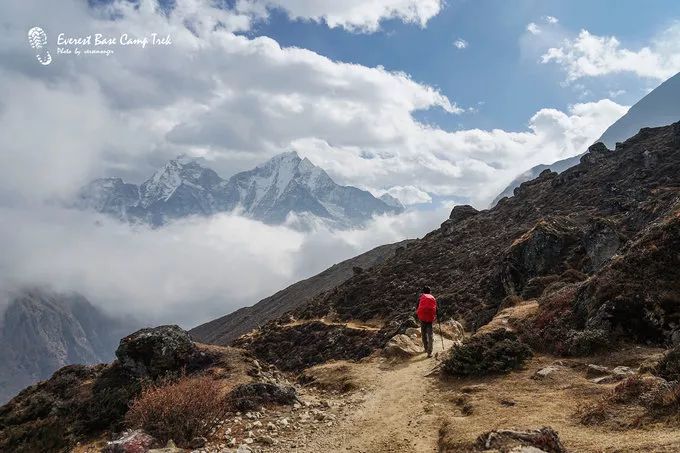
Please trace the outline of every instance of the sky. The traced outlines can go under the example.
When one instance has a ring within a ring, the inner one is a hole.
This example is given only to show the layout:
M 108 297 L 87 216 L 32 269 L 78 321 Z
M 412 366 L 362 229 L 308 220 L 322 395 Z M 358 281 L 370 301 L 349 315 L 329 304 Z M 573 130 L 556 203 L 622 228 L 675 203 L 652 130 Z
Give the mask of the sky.
M 174 321 L 188 326 L 246 305 L 334 263 L 384 243 L 422 235 L 439 225 L 454 204 L 468 203 L 482 209 L 516 176 L 533 166 L 580 154 L 635 102 L 680 69 L 680 4 L 675 1 L 636 2 L 632 1 L 472 0 L 163 0 L 105 0 L 0 2 L 0 242 L 0 289 L 39 283 L 80 292 L 107 310 L 136 315 L 148 322 Z M 292 150 L 325 169 L 337 182 L 396 196 L 409 208 L 404 215 L 378 218 L 362 230 L 333 231 L 320 227 L 304 234 L 284 226 L 268 227 L 230 213 L 210 219 L 188 219 L 159 231 L 137 229 L 59 206 L 95 177 L 118 176 L 138 184 L 176 155 L 202 157 L 223 177 L 248 169 L 281 152 Z M 44 30 L 45 42 L 30 41 L 27 36 L 34 26 Z

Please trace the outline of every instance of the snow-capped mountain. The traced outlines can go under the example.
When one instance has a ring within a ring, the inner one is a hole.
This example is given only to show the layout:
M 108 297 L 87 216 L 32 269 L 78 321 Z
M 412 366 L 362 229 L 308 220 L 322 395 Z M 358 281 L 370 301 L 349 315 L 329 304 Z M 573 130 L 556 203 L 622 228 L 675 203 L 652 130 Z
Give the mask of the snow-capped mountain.
M 596 142 L 602 142 L 610 149 L 614 149 L 617 142 L 622 142 L 633 136 L 642 128 L 663 126 L 671 124 L 680 120 L 680 72 L 657 87 L 630 108 L 628 112 L 610 126 Z M 501 198 L 513 196 L 514 189 L 524 182 L 534 179 L 543 171 L 547 169 L 559 173 L 578 164 L 583 153 L 551 164 L 542 164 L 534 167 L 521 174 L 510 183 L 492 202 L 493 207 Z
M 240 209 L 246 216 L 271 224 L 282 224 L 290 213 L 316 217 L 335 227 L 346 228 L 361 225 L 375 215 L 402 212 L 403 206 L 393 197 L 378 199 L 370 193 L 351 186 L 340 186 L 331 179 L 326 172 L 307 159 L 301 159 L 294 151 L 278 155 L 252 170 L 239 173 L 226 180 L 210 169 L 191 159 L 179 158 L 170 161 L 150 178 L 139 186 L 123 182 L 120 178 L 107 178 L 94 180 L 79 192 L 75 206 L 81 209 L 91 209 L 114 216 L 122 220 L 145 223 L 158 227 L 171 220 L 193 215 L 209 216 L 216 213 Z

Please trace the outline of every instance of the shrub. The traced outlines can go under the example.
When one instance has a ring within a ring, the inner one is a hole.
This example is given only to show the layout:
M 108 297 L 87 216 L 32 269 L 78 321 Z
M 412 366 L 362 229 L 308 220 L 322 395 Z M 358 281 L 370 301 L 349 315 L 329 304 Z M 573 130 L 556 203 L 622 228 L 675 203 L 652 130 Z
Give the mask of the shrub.
M 196 437 L 209 435 L 212 430 L 228 411 L 228 405 L 223 395 L 222 389 L 218 381 L 205 376 L 199 377 L 183 377 L 174 382 L 163 382 L 147 386 L 132 404 L 125 418 L 128 425 L 133 428 L 141 428 L 163 442 L 172 439 L 179 444 L 186 444 Z
M 443 369 L 445 373 L 457 376 L 472 376 L 506 372 L 519 367 L 533 354 L 527 345 L 520 341 L 516 334 L 502 329 L 499 329 L 490 333 L 472 337 L 468 339 L 459 347 L 453 350 L 451 354 L 443 363 Z
M 605 331 L 600 329 L 587 329 L 582 331 L 574 330 L 568 333 L 566 344 L 566 354 L 573 356 L 585 356 L 590 355 L 608 348 L 610 344 L 609 334 Z
M 675 347 L 667 352 L 665 355 L 657 365 L 655 374 L 669 381 L 680 381 L 680 347 Z

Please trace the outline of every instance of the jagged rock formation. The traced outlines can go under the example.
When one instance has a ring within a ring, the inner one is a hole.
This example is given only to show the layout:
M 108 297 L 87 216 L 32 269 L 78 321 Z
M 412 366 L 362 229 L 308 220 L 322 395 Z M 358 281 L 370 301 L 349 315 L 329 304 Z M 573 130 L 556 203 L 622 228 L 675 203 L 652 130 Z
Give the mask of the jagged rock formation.
M 54 371 L 68 364 L 92 364 L 111 360 L 119 337 L 133 328 L 132 322 L 113 319 L 100 311 L 85 298 L 77 294 L 59 294 L 46 290 L 34 288 L 20 292 L 12 300 L 4 312 L 0 326 L 0 361 L 3 365 L 0 369 L 0 403 L 4 403 L 21 389 L 39 380 L 48 378 Z
M 364 271 L 405 249 L 411 241 L 407 240 L 397 243 L 381 246 L 335 265 L 314 276 L 296 283 L 260 301 L 252 306 L 239 309 L 234 312 L 191 329 L 190 334 L 199 341 L 212 344 L 227 345 L 239 337 L 268 322 L 277 318 L 302 305 L 315 296 L 338 285 L 356 274 Z
M 679 297 L 673 270 L 678 268 L 674 228 L 680 193 L 680 122 L 667 127 L 646 129 L 611 151 L 601 144 L 591 146 L 578 165 L 560 174 L 545 171 L 536 179 L 521 185 L 513 198 L 503 200 L 493 209 L 477 212 L 467 208 L 456 209 L 441 228 L 414 242 L 402 252 L 369 270 L 355 275 L 341 285 L 314 298 L 293 312 L 296 318 L 317 319 L 330 316 L 339 321 L 383 321 L 385 326 L 380 332 L 368 332 L 363 344 L 382 347 L 388 339 L 411 326 L 414 303 L 421 285 L 428 284 L 434 289 L 443 316 L 464 319 L 468 329 L 474 330 L 489 321 L 509 299 L 539 298 L 539 317 L 557 318 L 566 323 L 560 337 L 542 337 L 542 343 L 555 344 L 570 337 L 579 345 L 604 338 L 608 342 L 620 334 L 630 339 L 661 341 L 674 335 L 680 310 L 671 302 Z M 266 357 L 286 335 L 286 318 L 263 327 L 246 347 Z M 541 299 L 563 288 L 561 304 L 572 316 L 549 314 L 550 304 L 542 306 Z M 324 359 L 360 356 L 369 352 L 363 349 L 346 347 L 329 351 Z M 614 271 L 617 291 L 609 293 L 597 291 Z M 299 339 L 298 344 L 314 341 L 312 335 Z M 627 291 L 626 279 L 631 279 L 636 289 Z M 635 296 L 653 281 L 654 289 Z M 644 280 L 632 276 L 636 270 L 646 276 Z M 298 337 L 303 330 L 298 323 L 294 328 Z M 623 312 L 631 316 L 628 323 L 623 322 Z M 652 266 L 651 259 L 659 260 L 660 264 Z
M 106 178 L 94 180 L 80 191 L 74 204 L 76 208 L 93 210 L 110 215 L 125 221 L 144 223 L 157 227 L 173 220 L 195 215 L 204 216 L 240 209 L 244 215 L 269 224 L 279 224 L 285 221 L 290 213 L 319 219 L 334 227 L 347 228 L 362 225 L 375 215 L 398 213 L 404 209 L 399 201 L 390 196 L 379 199 L 368 192 L 351 186 L 341 186 L 335 183 L 324 170 L 312 164 L 307 158 L 301 159 L 294 151 L 278 155 L 252 170 L 239 173 L 224 181 L 216 172 L 202 165 L 199 161 L 182 157 L 170 161 L 150 178 L 139 186 L 125 183 L 119 178 Z
M 642 128 L 668 125 L 680 120 L 680 73 L 667 80 L 644 97 L 629 109 L 627 113 L 609 127 L 597 141 L 604 143 L 609 149 L 614 149 L 617 142 L 621 142 L 634 135 Z M 498 201 L 505 197 L 512 197 L 515 189 L 522 183 L 534 179 L 543 171 L 550 170 L 557 173 L 561 173 L 579 163 L 582 154 L 558 161 L 551 164 L 543 164 L 536 166 L 517 176 L 494 200 L 491 206 L 495 206 Z

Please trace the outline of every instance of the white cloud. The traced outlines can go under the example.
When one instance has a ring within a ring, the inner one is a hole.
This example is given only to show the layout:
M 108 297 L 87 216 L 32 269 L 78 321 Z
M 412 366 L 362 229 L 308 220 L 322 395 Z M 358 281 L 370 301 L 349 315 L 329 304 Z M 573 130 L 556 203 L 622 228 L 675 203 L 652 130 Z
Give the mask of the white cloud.
M 61 291 L 77 290 L 107 312 L 119 315 L 132 315 L 146 323 L 178 323 L 187 328 L 255 302 L 298 280 L 308 277 L 331 265 L 379 245 L 421 235 L 437 226 L 447 214 L 449 207 L 442 205 L 432 212 L 376 218 L 369 229 L 334 232 L 321 228 L 304 234 L 284 226 L 274 227 L 233 215 L 219 215 L 209 219 L 195 218 L 177 222 L 159 230 L 130 227 L 107 218 L 80 211 L 52 209 L 10 209 L 0 207 L 0 234 L 3 252 L 0 256 L 0 290 L 40 283 Z
M 456 48 L 460 49 L 464 49 L 468 47 L 468 42 L 465 40 L 461 38 L 456 39 L 453 44 Z
M 341 27 L 349 31 L 362 32 L 374 32 L 379 29 L 381 21 L 392 19 L 400 20 L 406 23 L 413 23 L 424 27 L 430 19 L 438 14 L 442 7 L 442 0 L 284 0 L 238 0 L 237 9 L 243 12 L 254 12 L 265 17 L 269 8 L 279 8 L 285 11 L 291 19 L 300 20 L 308 20 L 325 23 L 331 28 Z
M 546 23 L 551 24 L 556 24 L 559 22 L 558 18 L 557 18 L 553 16 L 547 15 L 548 16 L 544 16 L 543 19 Z
M 432 197 L 426 192 L 412 185 L 407 186 L 395 186 L 386 191 L 390 195 L 397 198 L 403 204 L 407 206 L 417 204 L 428 203 L 432 203 Z
M 598 77 L 620 73 L 631 73 L 641 77 L 659 80 L 665 80 L 680 71 L 680 22 L 676 22 L 652 40 L 650 45 L 634 50 L 622 46 L 621 42 L 615 36 L 601 36 L 595 35 L 586 30 L 581 30 L 577 37 L 572 39 L 566 39 L 558 46 L 549 48 L 542 56 L 542 63 L 556 63 L 563 67 L 567 74 L 567 81 L 573 81 L 587 77 Z
M 250 303 L 304 276 L 375 245 L 425 233 L 446 218 L 447 209 L 378 218 L 367 229 L 336 233 L 321 229 L 304 235 L 285 227 L 272 228 L 232 216 L 221 216 L 205 221 L 188 220 L 159 231 L 137 231 L 105 220 L 98 229 L 86 214 L 45 211 L 36 203 L 57 195 L 66 195 L 92 177 L 120 175 L 139 183 L 167 159 L 182 153 L 204 156 L 224 177 L 259 163 L 274 153 L 294 149 L 327 170 L 336 180 L 381 193 L 388 191 L 408 203 L 426 202 L 435 196 L 467 200 L 483 208 L 507 183 L 526 168 L 583 152 L 626 108 L 608 100 L 575 105 L 567 112 L 543 108 L 528 121 L 528 127 L 519 132 L 475 129 L 452 132 L 417 122 L 413 112 L 434 107 L 456 115 L 462 109 L 434 88 L 411 79 L 407 74 L 336 61 L 302 48 L 284 48 L 268 37 L 249 38 L 231 32 L 249 28 L 253 15 L 216 9 L 204 0 L 178 0 L 176 10 L 160 15 L 151 1 L 141 1 L 138 8 L 125 1 L 107 5 L 107 14 L 115 13 L 115 21 L 79 0 L 49 1 L 0 3 L 0 27 L 8 38 L 0 50 L 0 188 L 0 206 L 4 206 L 0 226 L 0 276 L 30 283 L 49 282 L 127 310 L 137 310 L 144 316 L 192 318 L 227 312 L 235 306 Z M 93 33 L 172 34 L 173 46 L 142 49 L 118 48 L 112 57 L 77 57 L 54 54 L 49 68 L 38 65 L 26 42 L 26 27 L 41 24 L 52 38 L 61 30 L 75 35 Z
M 527 25 L 526 30 L 530 33 L 534 35 L 540 34 L 541 33 L 541 29 L 540 28 L 536 23 L 532 22 Z

